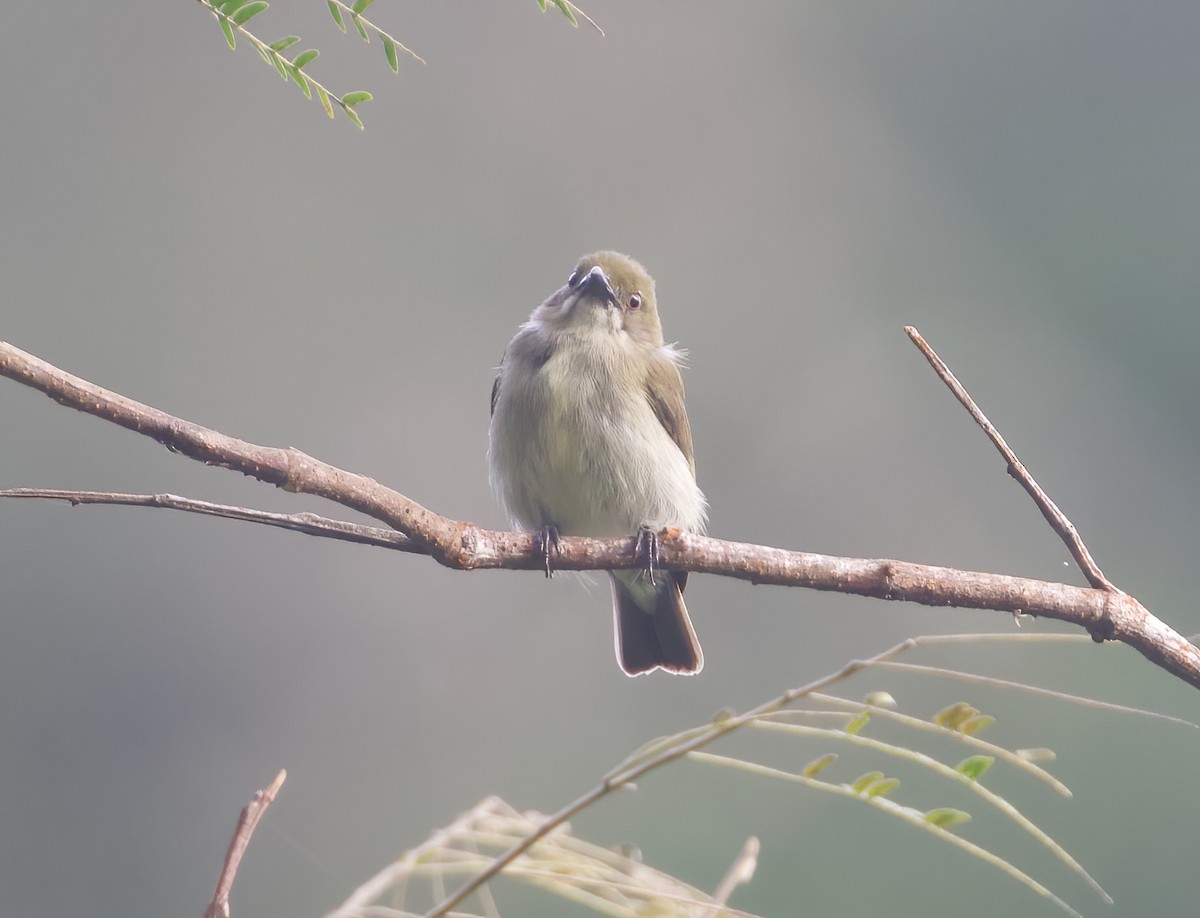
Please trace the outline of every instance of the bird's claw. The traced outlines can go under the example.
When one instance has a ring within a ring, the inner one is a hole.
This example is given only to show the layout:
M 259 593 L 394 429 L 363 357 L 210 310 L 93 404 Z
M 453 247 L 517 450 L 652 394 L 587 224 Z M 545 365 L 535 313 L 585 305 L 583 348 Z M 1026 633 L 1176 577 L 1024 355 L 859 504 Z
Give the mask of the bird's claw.
M 639 529 L 635 549 L 635 555 L 642 567 L 652 586 L 655 585 L 655 567 L 659 565 L 658 537 L 656 532 L 648 527 L 644 526 Z
M 552 555 L 557 554 L 559 549 L 559 541 L 560 535 L 557 527 L 551 523 L 538 530 L 536 537 L 536 548 L 544 563 L 545 577 L 551 578 L 553 573 L 552 564 Z

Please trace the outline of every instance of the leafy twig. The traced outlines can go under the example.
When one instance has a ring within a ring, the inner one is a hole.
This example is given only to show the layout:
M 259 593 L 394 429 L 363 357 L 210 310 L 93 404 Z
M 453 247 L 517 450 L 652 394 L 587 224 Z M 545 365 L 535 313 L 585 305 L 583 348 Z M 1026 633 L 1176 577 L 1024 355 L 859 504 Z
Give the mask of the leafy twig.
M 364 42 L 370 43 L 370 33 L 373 32 L 381 38 L 388 63 L 394 73 L 398 73 L 399 66 L 397 50 L 402 51 L 421 64 L 426 64 L 425 60 L 394 37 L 361 15 L 375 0 L 357 0 L 351 6 L 339 0 L 327 0 L 328 7 L 336 25 L 343 34 L 347 31 L 342 11 L 349 15 Z
M 303 72 L 303 68 L 317 58 L 319 53 L 315 48 L 302 51 L 292 59 L 285 58 L 281 52 L 300 41 L 299 36 L 289 36 L 268 44 L 250 32 L 244 25 L 266 10 L 269 4 L 263 0 L 196 0 L 216 17 L 231 50 L 236 50 L 235 33 L 239 33 L 253 45 L 263 59 L 275 67 L 282 79 L 294 81 L 307 98 L 312 99 L 314 89 L 323 108 L 331 119 L 335 117 L 334 105 L 340 108 L 348 118 L 361 129 L 364 125 L 354 108 L 372 98 L 371 93 L 361 90 L 348 92 L 339 97 L 323 84 Z

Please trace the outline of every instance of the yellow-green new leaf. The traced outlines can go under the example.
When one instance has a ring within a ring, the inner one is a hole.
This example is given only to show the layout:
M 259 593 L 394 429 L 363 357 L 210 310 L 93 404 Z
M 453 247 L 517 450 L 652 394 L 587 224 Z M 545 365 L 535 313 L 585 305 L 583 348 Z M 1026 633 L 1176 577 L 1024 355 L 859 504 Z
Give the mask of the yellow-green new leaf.
M 236 25 L 243 25 L 251 19 L 266 10 L 270 5 L 264 0 L 254 0 L 240 7 L 229 16 Z
M 346 33 L 346 27 L 341 12 L 340 8 L 334 0 L 327 0 L 327 4 L 335 23 L 341 32 Z
M 952 730 L 959 730 L 962 723 L 979 714 L 978 710 L 965 702 L 957 702 L 936 713 L 933 718 L 934 723 Z
M 353 107 L 364 102 L 372 100 L 374 95 L 367 91 L 353 91 L 345 94 L 342 98 L 343 104 L 348 107 Z
M 977 714 L 968 718 L 960 725 L 959 730 L 965 734 L 969 735 L 979 732 L 995 723 L 995 717 L 984 714 Z
M 944 829 L 948 829 L 971 820 L 970 814 L 964 811 L 952 808 L 939 808 L 925 812 L 925 821 Z
M 851 785 L 853 791 L 860 794 L 864 793 L 869 786 L 885 778 L 885 775 L 879 771 L 874 771 L 865 773 L 856 779 Z
M 995 760 L 993 756 L 978 755 L 965 758 L 954 767 L 956 771 L 973 781 L 977 781 L 991 766 Z
M 343 110 L 349 119 L 361 129 L 365 129 L 363 123 L 352 107 L 344 107 Z
M 830 765 L 837 759 L 837 755 L 832 753 L 828 753 L 810 762 L 803 768 L 801 773 L 805 777 L 810 778 L 814 777 Z
M 869 798 L 885 796 L 901 784 L 898 778 L 883 778 L 869 784 L 863 791 L 864 795 Z
M 844 732 L 851 734 L 856 735 L 870 722 L 871 716 L 869 711 L 863 710 L 844 727 Z

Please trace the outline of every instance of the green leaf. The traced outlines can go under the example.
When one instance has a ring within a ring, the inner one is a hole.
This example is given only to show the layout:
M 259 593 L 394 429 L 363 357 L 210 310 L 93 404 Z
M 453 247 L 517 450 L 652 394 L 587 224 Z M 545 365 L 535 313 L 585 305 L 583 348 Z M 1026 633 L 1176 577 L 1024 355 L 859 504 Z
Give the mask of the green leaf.
M 953 808 L 939 808 L 925 812 L 925 820 L 930 823 L 941 828 L 946 829 L 970 821 L 971 817 L 969 813 Z
M 360 118 L 352 108 L 347 107 L 342 109 L 349 119 L 361 129 L 365 128 Z
M 334 119 L 335 115 L 333 106 L 330 100 L 328 92 L 323 88 L 318 85 L 317 90 L 319 99 L 323 107 L 330 119 Z
M 309 49 L 302 52 L 295 58 L 292 61 L 293 66 L 298 69 L 301 69 L 320 55 L 318 49 Z
M 871 715 L 869 711 L 864 710 L 851 720 L 844 728 L 845 732 L 854 735 L 858 734 L 870 721 Z
M 285 82 L 290 78 L 286 62 L 280 55 L 276 54 L 272 59 L 281 77 Z
M 222 0 L 216 5 L 216 9 L 228 16 L 250 0 Z
M 288 68 L 289 75 L 297 84 L 308 100 L 312 98 L 312 93 L 307 79 L 298 69 L 293 66 L 289 65 Z
M 802 770 L 802 776 L 811 778 L 814 777 L 837 760 L 837 755 L 832 753 L 828 753 L 808 763 Z
M 357 15 L 363 13 L 375 0 L 355 0 L 351 8 L 353 13 Z
M 272 63 L 276 55 L 268 49 L 254 45 L 255 49 L 266 63 Z
M 872 798 L 886 795 L 900 785 L 899 779 L 891 778 L 884 778 L 873 782 L 866 787 L 863 792 L 867 798 Z
M 563 13 L 568 19 L 573 27 L 578 28 L 579 24 L 569 3 L 565 0 L 552 0 L 555 4 Z
M 346 33 L 346 27 L 342 15 L 340 7 L 332 0 L 327 0 L 328 7 L 335 22 L 340 31 Z
M 386 57 L 389 65 L 394 73 L 398 73 L 398 61 L 396 48 L 394 40 L 389 35 L 382 35 Z
M 365 91 L 353 91 L 345 94 L 342 98 L 342 103 L 346 106 L 351 108 L 362 103 L 373 99 L 372 93 Z
M 230 17 L 235 24 L 242 25 L 268 8 L 269 4 L 263 0 L 254 0 L 238 8 Z
M 353 14 L 352 18 L 357 30 L 364 41 L 368 43 L 370 42 L 370 37 L 368 32 L 361 17 L 356 14 Z
M 864 793 L 868 787 L 876 782 L 884 779 L 885 775 L 879 771 L 871 771 L 859 776 L 851 785 L 852 790 L 857 793 Z
M 236 43 L 233 31 L 229 20 L 219 16 L 219 22 L 228 44 L 231 50 L 236 50 Z
M 993 756 L 977 755 L 964 759 L 955 766 L 956 771 L 973 781 L 977 781 L 991 766 L 995 760 Z
M 545 12 L 547 5 L 547 0 L 537 0 L 538 3 L 542 11 Z
M 301 40 L 299 36 L 294 35 L 290 35 L 269 44 L 270 49 L 277 52 L 282 51 L 291 46 L 297 43 Z

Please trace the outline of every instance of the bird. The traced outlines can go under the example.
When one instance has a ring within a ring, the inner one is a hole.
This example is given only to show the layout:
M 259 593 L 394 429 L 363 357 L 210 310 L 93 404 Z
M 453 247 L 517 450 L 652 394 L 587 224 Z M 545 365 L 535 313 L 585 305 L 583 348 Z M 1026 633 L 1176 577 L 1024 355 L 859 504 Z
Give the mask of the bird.
M 685 352 L 664 342 L 653 279 L 640 263 L 617 251 L 599 251 L 580 258 L 566 282 L 533 311 L 506 348 L 492 389 L 488 455 L 491 484 L 515 527 L 536 532 L 548 574 L 559 535 L 602 537 L 636 536 L 641 569 L 610 571 L 616 659 L 630 677 L 659 670 L 674 674 L 698 674 L 704 665 L 703 653 L 683 599 L 687 571 L 655 570 L 658 532 L 668 528 L 702 534 L 706 528 L 708 504 L 696 481 L 692 434 L 685 406 L 681 367 Z

